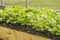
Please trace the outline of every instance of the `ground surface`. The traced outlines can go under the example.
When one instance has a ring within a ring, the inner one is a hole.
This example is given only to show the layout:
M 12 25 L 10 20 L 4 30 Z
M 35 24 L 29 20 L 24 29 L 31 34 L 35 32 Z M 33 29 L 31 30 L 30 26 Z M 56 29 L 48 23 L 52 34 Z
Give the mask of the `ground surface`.
M 5 40 L 50 40 L 50 39 L 43 37 L 39 36 L 26 33 L 21 31 L 17 31 L 12 29 L 0 26 L 0 38 L 4 39 Z
M 38 7 L 42 7 L 55 9 L 60 9 L 60 0 L 28 0 L 28 4 L 29 6 Z M 4 0 L 5 5 L 16 5 L 25 6 L 25 4 L 26 0 Z

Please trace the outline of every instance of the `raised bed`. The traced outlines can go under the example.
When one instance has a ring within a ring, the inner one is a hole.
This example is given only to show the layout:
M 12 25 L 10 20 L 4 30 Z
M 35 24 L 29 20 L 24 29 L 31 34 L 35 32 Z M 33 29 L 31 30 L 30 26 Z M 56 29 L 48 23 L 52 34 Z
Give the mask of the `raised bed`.
M 40 35 L 51 38 L 53 40 L 60 40 L 60 13 L 57 12 L 53 10 L 42 8 L 24 8 L 16 6 L 12 6 L 14 7 L 6 8 L 0 13 L 0 23 L 3 27 L 4 26 L 17 30 L 20 30 L 28 33 Z

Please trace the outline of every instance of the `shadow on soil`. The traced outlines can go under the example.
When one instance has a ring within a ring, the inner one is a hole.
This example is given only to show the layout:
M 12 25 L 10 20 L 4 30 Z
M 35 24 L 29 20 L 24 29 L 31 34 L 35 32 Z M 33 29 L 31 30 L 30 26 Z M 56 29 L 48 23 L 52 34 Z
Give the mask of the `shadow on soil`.
M 0 40 L 5 40 L 1 38 L 0 38 Z
M 23 25 L 16 23 L 17 24 L 12 24 L 8 23 L 10 24 L 2 23 L 0 21 L 0 24 L 1 26 L 10 28 L 16 30 L 26 32 L 30 34 L 43 36 L 44 37 L 51 38 L 51 40 L 60 40 L 60 36 L 53 35 L 49 32 L 44 30 L 42 33 L 42 31 L 38 31 L 33 28 L 32 27 L 28 25 L 29 26 L 25 25 Z

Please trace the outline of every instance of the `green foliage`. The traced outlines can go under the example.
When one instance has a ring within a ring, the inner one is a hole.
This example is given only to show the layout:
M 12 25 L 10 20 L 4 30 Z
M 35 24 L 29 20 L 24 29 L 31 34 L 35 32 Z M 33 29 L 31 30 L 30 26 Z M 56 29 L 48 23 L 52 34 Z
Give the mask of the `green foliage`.
M 12 6 L 14 7 L 8 7 L 3 10 L 2 11 L 0 14 L 0 22 L 4 22 L 3 21 L 7 23 L 13 23 L 11 24 L 20 23 L 23 25 L 27 24 L 25 25 L 31 25 L 32 27 L 33 28 L 37 30 L 42 31 L 44 30 L 49 31 L 53 34 L 58 35 L 60 35 L 60 13 L 54 11 L 54 10 L 42 8 L 24 8 L 16 6 Z

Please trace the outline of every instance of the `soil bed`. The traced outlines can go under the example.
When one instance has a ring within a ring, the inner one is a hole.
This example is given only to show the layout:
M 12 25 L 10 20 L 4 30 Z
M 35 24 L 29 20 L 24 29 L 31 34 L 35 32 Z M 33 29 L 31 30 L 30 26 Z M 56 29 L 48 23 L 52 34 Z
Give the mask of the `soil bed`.
M 0 22 L 0 25 L 6 27 L 19 31 L 27 32 L 27 33 L 35 35 L 39 35 L 43 37 L 51 38 L 51 40 L 60 40 L 60 36 L 54 35 L 53 35 L 49 32 L 45 30 L 42 32 L 43 31 L 38 31 L 34 29 L 30 26 L 28 25 L 29 26 L 25 25 L 22 25 L 17 23 L 15 24 L 10 24 L 9 22 L 9 24 L 2 22 Z
M 44 37 L 43 37 L 39 35 L 34 35 L 21 31 L 13 30 L 13 29 L 2 26 L 0 26 L 0 40 L 51 40 L 51 39 Z

